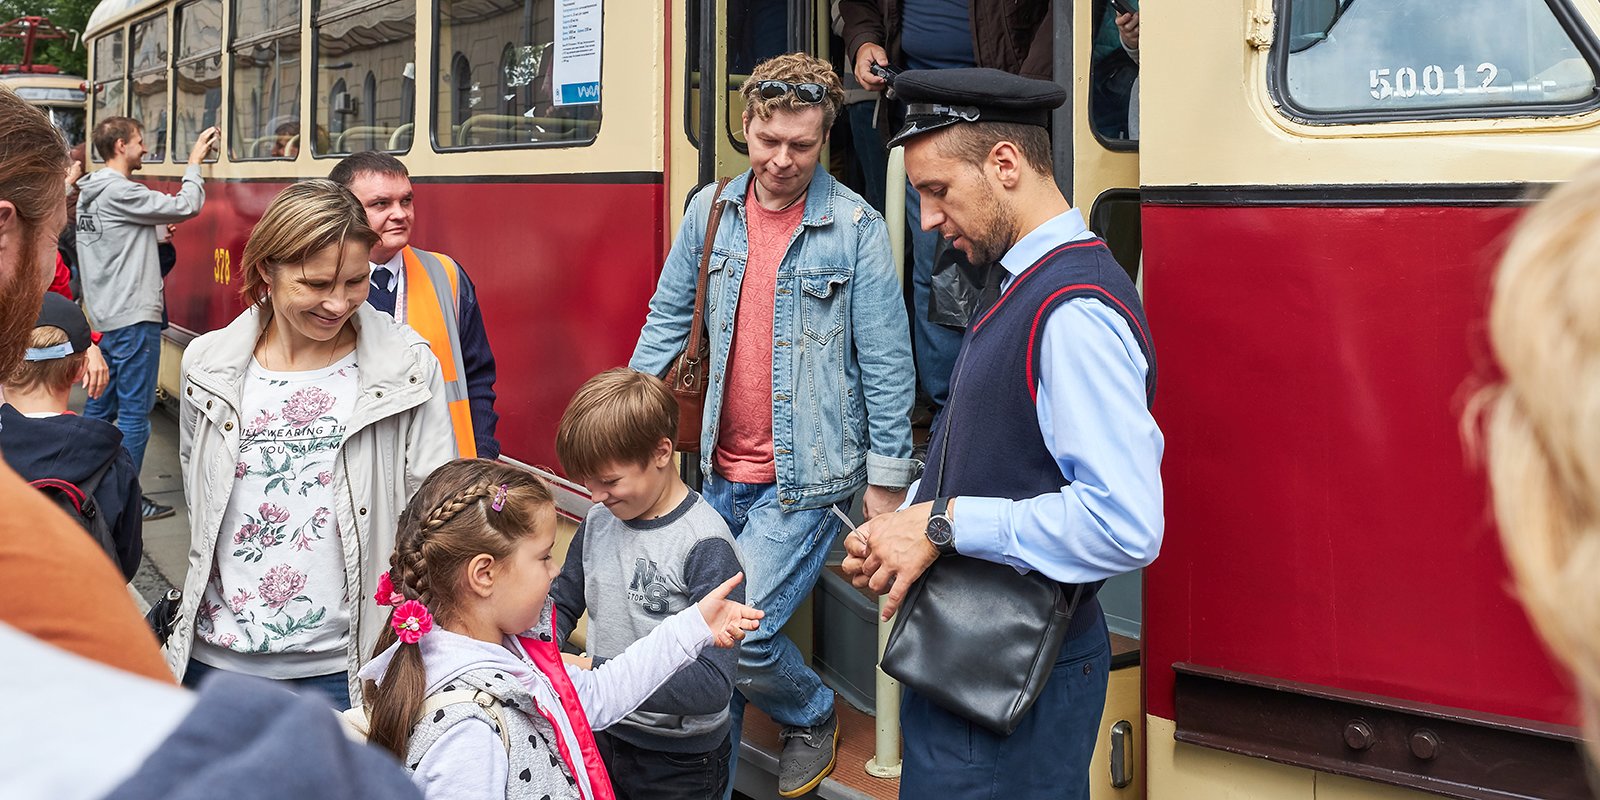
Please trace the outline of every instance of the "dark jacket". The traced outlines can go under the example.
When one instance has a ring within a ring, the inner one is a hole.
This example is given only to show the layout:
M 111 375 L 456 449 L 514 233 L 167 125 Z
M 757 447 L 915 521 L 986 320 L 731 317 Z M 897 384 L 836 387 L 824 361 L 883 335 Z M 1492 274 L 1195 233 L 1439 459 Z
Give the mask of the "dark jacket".
M 969 17 L 977 66 L 998 69 L 1031 78 L 1053 80 L 1053 32 L 1051 0 L 970 0 Z M 883 46 L 894 68 L 905 69 L 900 40 L 902 0 L 840 0 L 839 12 L 843 23 L 843 39 L 852 64 L 859 48 L 868 42 Z M 889 104 L 879 104 L 878 125 L 886 137 L 893 133 L 887 126 Z
M 8 465 L 28 481 L 53 478 L 79 483 L 85 481 L 109 461 L 115 462 L 93 494 L 101 512 L 107 516 L 116 550 L 116 560 L 124 577 L 131 580 L 138 569 L 142 553 L 141 492 L 138 473 L 122 441 L 122 431 L 109 423 L 72 414 L 43 418 L 29 418 L 8 404 L 0 406 L 0 453 Z
M 106 800 L 196 800 L 225 797 L 234 800 L 276 800 L 280 798 L 359 800 L 421 800 L 419 791 L 391 756 L 375 747 L 349 740 L 331 709 L 319 700 L 296 695 L 263 679 L 218 672 L 203 683 L 193 709 L 132 776 L 109 794 Z

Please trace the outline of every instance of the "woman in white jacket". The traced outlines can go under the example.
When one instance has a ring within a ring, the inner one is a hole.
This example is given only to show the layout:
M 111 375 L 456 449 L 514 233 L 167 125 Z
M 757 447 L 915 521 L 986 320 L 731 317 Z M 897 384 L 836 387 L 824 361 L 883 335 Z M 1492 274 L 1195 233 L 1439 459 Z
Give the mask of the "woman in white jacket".
M 279 680 L 306 691 L 320 691 L 342 709 L 361 700 L 356 671 L 387 619 L 371 599 L 393 545 L 399 512 L 432 469 L 456 456 L 439 364 L 420 335 L 366 304 L 373 234 L 357 199 L 332 181 L 312 180 L 293 185 L 276 197 L 253 230 L 241 260 L 242 293 L 251 306 L 228 326 L 193 340 L 183 356 L 180 457 L 191 518 L 191 548 L 180 617 L 167 649 L 168 665 L 190 686 L 217 669 Z

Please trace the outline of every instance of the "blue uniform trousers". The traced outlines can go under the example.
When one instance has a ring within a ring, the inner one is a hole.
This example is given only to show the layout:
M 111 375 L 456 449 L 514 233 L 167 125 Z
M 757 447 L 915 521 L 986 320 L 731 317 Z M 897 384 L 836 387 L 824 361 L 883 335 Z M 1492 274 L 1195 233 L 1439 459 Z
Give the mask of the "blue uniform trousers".
M 1016 732 L 1002 737 L 949 712 L 909 687 L 904 688 L 901 711 L 904 758 L 899 796 L 907 800 L 938 797 L 965 800 L 1088 800 L 1090 765 L 1104 708 L 1110 661 L 1107 627 L 1097 603 L 1086 603 L 1079 613 L 1093 613 L 1097 619 L 1087 629 L 1064 643 L 1045 689 Z

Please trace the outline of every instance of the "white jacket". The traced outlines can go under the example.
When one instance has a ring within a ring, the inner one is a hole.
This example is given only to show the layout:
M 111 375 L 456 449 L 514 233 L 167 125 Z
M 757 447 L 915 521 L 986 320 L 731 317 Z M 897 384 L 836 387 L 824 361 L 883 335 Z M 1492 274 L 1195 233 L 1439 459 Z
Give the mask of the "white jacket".
M 352 703 L 362 703 L 357 668 L 371 653 L 388 614 L 373 601 L 379 575 L 387 571 L 400 513 L 431 471 L 457 456 L 440 368 L 425 339 L 391 317 L 363 303 L 352 320 L 357 329 L 358 398 L 333 471 L 337 518 L 346 566 L 346 595 L 354 599 L 347 667 Z M 198 337 L 186 349 L 182 363 L 180 459 L 191 524 L 191 545 L 179 619 L 166 648 L 167 664 L 180 679 L 186 670 L 193 639 L 196 612 L 211 571 L 217 539 L 233 487 L 243 422 L 239 408 L 247 368 L 268 316 L 253 306 L 223 329 Z

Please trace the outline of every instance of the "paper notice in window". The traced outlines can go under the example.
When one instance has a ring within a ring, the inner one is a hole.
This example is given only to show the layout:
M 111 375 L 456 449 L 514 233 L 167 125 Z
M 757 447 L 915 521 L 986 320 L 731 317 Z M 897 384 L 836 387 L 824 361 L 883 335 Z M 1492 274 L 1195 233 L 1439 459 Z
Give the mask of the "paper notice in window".
M 600 100 L 602 0 L 557 0 L 554 59 L 552 70 L 554 101 L 558 106 L 590 104 L 598 104 Z

